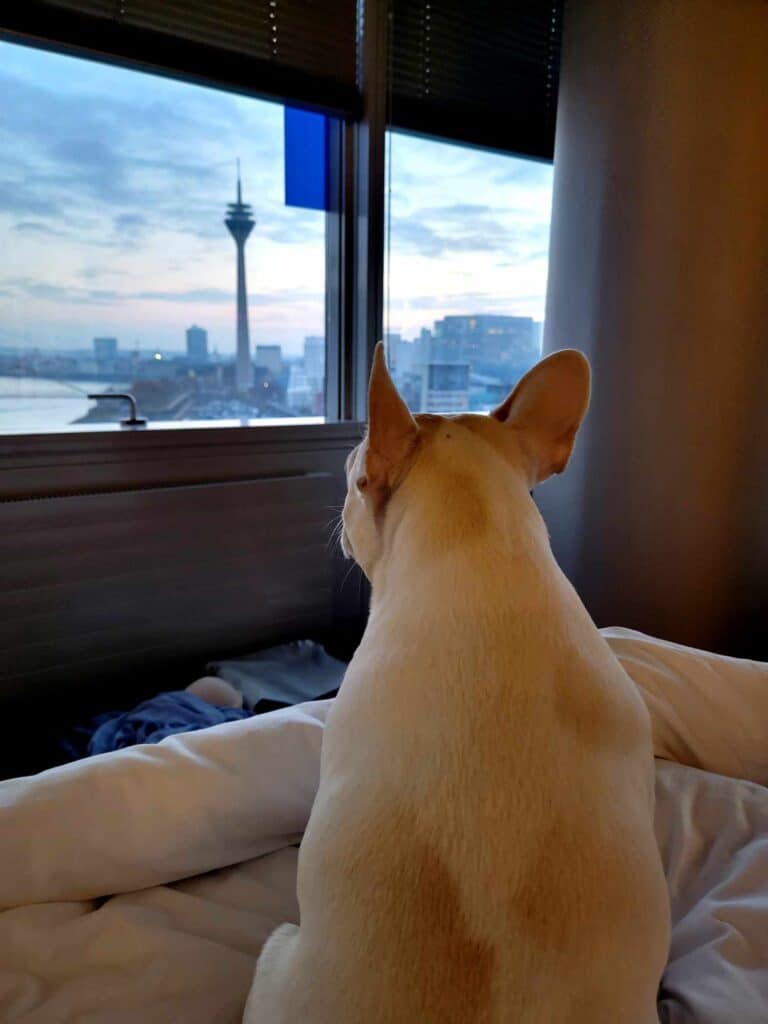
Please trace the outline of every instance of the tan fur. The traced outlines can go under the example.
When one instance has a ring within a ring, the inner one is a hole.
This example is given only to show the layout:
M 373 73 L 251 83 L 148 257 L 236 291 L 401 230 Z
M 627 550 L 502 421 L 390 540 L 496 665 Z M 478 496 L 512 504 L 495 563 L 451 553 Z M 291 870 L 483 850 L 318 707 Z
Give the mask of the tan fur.
M 645 707 L 552 558 L 544 526 L 528 492 L 533 483 L 564 467 L 588 399 L 589 369 L 578 353 L 561 352 L 537 365 L 492 416 L 411 416 L 392 385 L 379 348 L 372 371 L 369 435 L 348 460 L 343 542 L 372 580 L 371 618 L 325 727 L 319 790 L 299 856 L 298 893 L 302 926 L 278 929 L 261 954 L 244 1024 L 650 1024 L 656 1020 L 655 995 L 667 953 L 670 908 L 653 829 L 653 768 L 649 721 Z

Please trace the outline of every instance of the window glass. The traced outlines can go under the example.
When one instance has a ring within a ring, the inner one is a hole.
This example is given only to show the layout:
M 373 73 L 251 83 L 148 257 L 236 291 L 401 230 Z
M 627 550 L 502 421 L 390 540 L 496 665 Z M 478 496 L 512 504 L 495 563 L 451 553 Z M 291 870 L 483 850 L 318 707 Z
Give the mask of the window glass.
M 280 105 L 105 64 L 0 41 L 0 419 L 1 432 L 57 431 L 115 422 L 129 414 L 125 401 L 89 401 L 88 393 L 129 390 L 136 395 L 140 417 L 171 423 L 266 421 L 288 417 L 324 417 L 325 212 L 285 205 L 285 110 Z M 238 308 L 239 271 L 245 288 Z
M 390 131 L 388 139 L 389 186 L 387 277 L 385 311 L 388 357 L 397 384 L 413 411 L 441 412 L 486 411 L 502 400 L 517 380 L 540 356 L 547 272 L 552 170 L 548 164 Z

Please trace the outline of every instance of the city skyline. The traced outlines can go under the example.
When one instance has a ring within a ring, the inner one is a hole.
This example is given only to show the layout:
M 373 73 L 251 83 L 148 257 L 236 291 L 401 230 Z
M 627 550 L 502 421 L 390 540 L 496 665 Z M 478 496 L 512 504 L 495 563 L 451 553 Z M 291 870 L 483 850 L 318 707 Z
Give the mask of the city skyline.
M 235 354 L 235 324 L 232 312 L 235 289 L 231 244 L 221 226 L 221 203 L 231 196 L 235 153 L 243 157 L 244 181 L 260 227 L 249 244 L 251 344 L 281 344 L 287 355 L 300 353 L 304 338 L 324 331 L 324 213 L 285 207 L 283 193 L 282 109 L 279 105 L 2 42 L 0 84 L 7 101 L 0 125 L 6 155 L 0 173 L 0 239 L 7 256 L 0 267 L 0 344 L 45 349 L 85 347 L 94 336 L 119 336 L 122 346 L 184 351 L 184 330 L 192 322 L 206 326 L 212 351 Z M 421 327 L 450 313 L 492 312 L 543 317 L 551 166 L 394 134 L 389 140 L 392 176 L 389 330 L 413 338 Z M 467 197 L 464 183 L 480 180 L 483 194 Z M 435 162 L 447 170 L 435 181 Z

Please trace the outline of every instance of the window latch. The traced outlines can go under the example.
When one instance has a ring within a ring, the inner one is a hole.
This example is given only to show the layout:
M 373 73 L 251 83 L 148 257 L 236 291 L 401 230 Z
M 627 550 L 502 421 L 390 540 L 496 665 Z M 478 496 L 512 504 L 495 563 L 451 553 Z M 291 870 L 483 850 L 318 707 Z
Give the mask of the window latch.
M 89 393 L 87 397 L 92 400 L 114 399 L 127 400 L 130 405 L 130 416 L 120 421 L 120 426 L 124 428 L 130 428 L 145 427 L 147 424 L 147 420 L 137 416 L 137 405 L 136 400 L 133 394 L 126 392 L 106 392 L 102 393 Z

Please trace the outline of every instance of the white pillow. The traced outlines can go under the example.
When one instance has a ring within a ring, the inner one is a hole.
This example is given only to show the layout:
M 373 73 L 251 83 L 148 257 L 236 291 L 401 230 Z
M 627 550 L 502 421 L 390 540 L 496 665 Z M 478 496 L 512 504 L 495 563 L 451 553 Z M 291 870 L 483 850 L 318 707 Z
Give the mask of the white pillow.
M 600 631 L 624 668 L 637 685 L 651 713 L 656 756 L 723 775 L 768 784 L 768 664 L 718 655 L 653 638 L 636 631 L 622 628 L 605 628 Z

